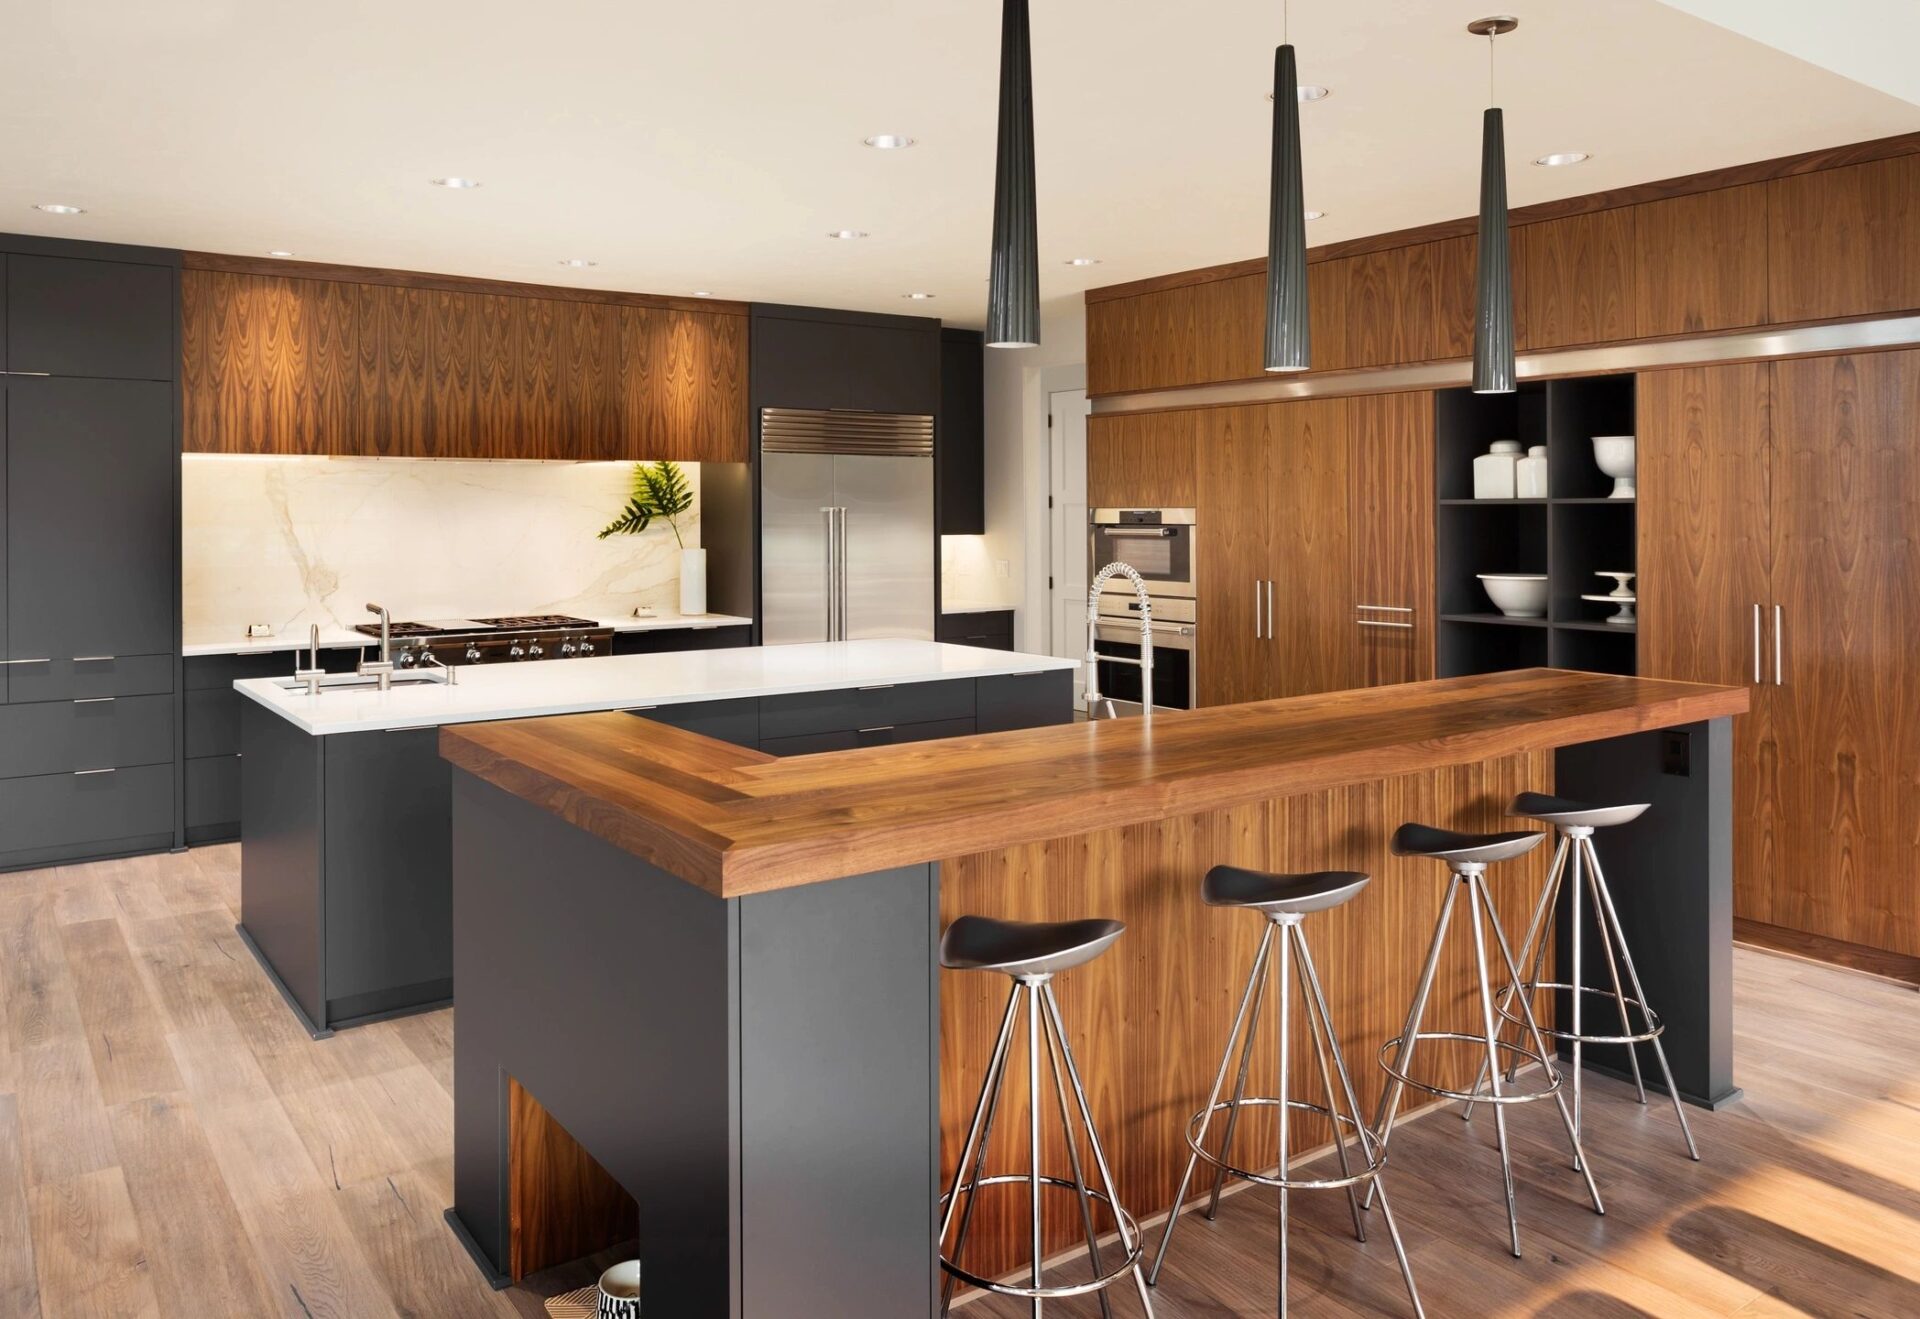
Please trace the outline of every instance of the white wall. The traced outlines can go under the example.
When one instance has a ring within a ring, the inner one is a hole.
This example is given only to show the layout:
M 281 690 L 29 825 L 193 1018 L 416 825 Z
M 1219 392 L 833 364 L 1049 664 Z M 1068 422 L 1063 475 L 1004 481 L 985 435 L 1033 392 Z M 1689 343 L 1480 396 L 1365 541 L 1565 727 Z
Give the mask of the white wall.
M 643 604 L 671 613 L 677 606 L 678 544 L 663 521 L 637 536 L 595 537 L 627 501 L 631 464 L 191 455 L 182 459 L 184 627 L 240 635 L 253 623 L 269 623 L 282 633 L 364 622 L 364 603 L 378 600 L 398 619 L 553 612 L 612 618 Z M 698 501 L 679 523 L 687 546 L 699 545 Z M 686 463 L 683 468 L 697 493 L 700 466 Z
M 990 605 L 1017 609 L 1015 644 L 1021 650 L 1045 651 L 1048 463 L 1046 416 L 1047 396 L 1051 391 L 1085 387 L 1085 305 L 1078 294 L 1043 306 L 1042 345 L 1031 350 L 985 349 L 986 534 L 981 537 L 948 537 L 943 547 L 943 589 L 946 606 Z

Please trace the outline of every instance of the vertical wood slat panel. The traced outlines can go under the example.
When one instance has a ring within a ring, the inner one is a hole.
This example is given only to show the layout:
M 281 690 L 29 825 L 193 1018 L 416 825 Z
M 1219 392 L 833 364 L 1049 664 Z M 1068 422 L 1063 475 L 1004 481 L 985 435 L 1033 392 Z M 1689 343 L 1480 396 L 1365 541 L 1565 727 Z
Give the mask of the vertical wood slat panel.
M 1366 1118 L 1371 1118 L 1385 1079 L 1375 1060 L 1381 1044 L 1401 1029 L 1421 960 L 1449 881 L 1440 862 L 1386 855 L 1386 836 L 1404 819 L 1479 830 L 1506 827 L 1505 804 L 1520 790 L 1552 790 L 1552 753 L 1530 754 L 942 862 L 942 922 L 970 913 L 1031 921 L 1107 916 L 1126 921 L 1127 932 L 1109 953 L 1055 981 L 1071 1040 L 1126 1207 L 1143 1219 L 1168 1207 L 1186 1160 L 1185 1121 L 1205 1100 L 1262 927 L 1254 913 L 1205 907 L 1197 897 L 1200 879 L 1212 864 L 1229 863 L 1276 870 L 1347 867 L 1370 872 L 1375 881 L 1354 900 L 1304 925 Z M 941 973 L 942 1181 L 948 1185 L 1004 1008 L 1008 981 L 998 974 Z M 1025 1260 L 1025 1203 L 1017 1193 L 981 1203 L 968 1243 L 967 1266 L 991 1276 Z M 1426 1029 L 1470 1029 L 1475 1016 L 1470 938 L 1460 909 L 1438 976 Z M 1510 941 L 1519 940 L 1551 855 L 1544 845 L 1521 860 L 1494 868 L 1489 882 Z M 1008 1073 L 987 1174 L 1025 1169 L 1026 1070 L 1018 1055 Z M 1418 1070 L 1461 1088 L 1473 1080 L 1474 1060 L 1463 1048 L 1430 1053 Z M 1250 1092 L 1271 1093 L 1277 1056 L 1270 1001 L 1255 1051 Z M 1298 1098 L 1319 1101 L 1310 1045 L 1297 1018 L 1290 1061 Z M 1276 1156 L 1270 1122 L 1249 1122 L 1236 1140 L 1237 1156 L 1259 1168 Z M 1047 1172 L 1068 1175 L 1050 1090 L 1044 1088 Z M 1068 1248 L 1081 1238 L 1070 1203 L 1048 1217 L 1048 1250 Z M 1296 1126 L 1296 1151 L 1326 1142 L 1326 1126 L 1302 1119 Z M 1491 1208 L 1499 1199 L 1497 1172 L 1481 1188 Z

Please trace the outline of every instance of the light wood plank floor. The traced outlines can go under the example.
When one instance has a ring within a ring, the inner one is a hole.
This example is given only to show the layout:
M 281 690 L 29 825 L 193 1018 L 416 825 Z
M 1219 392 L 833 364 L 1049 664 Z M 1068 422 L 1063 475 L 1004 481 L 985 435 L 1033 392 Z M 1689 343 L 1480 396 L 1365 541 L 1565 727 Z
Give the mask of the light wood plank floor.
M 592 1265 L 559 1270 L 502 1294 L 486 1288 L 440 1219 L 451 1192 L 451 1012 L 368 1026 L 315 1044 L 297 1026 L 231 929 L 239 899 L 237 847 L 0 876 L 0 1316 L 503 1316 L 543 1314 L 541 1298 L 591 1280 Z M 1587 1131 L 1610 1213 L 1591 1215 L 1540 1106 L 1515 1117 L 1525 1260 L 1507 1256 L 1490 1122 L 1430 1114 L 1398 1134 L 1391 1188 L 1430 1315 L 1920 1315 L 1920 994 L 1854 974 L 1746 951 L 1736 954 L 1738 1074 L 1747 1098 L 1722 1113 L 1692 1115 L 1706 1162 L 1680 1155 L 1669 1109 L 1639 1109 L 1621 1084 L 1594 1082 Z M 1251 1189 L 1226 1200 L 1218 1224 L 1184 1223 L 1155 1300 L 1162 1319 L 1272 1314 L 1275 1234 L 1271 1193 Z M 1294 1312 L 1303 1315 L 1404 1314 L 1405 1301 L 1384 1237 L 1354 1243 L 1339 1195 L 1295 1196 Z M 1026 1313 L 995 1298 L 964 1307 L 969 1318 Z M 1049 1316 L 1096 1315 L 1095 1304 L 1052 1303 Z M 1138 1302 L 1117 1295 L 1115 1315 L 1134 1316 Z

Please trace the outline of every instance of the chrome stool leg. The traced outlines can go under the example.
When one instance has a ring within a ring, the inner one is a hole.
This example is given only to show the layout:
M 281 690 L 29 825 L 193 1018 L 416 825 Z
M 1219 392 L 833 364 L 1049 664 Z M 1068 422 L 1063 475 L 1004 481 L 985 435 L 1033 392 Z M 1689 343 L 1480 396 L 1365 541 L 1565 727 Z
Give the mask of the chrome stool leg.
M 1303 931 L 1301 912 L 1272 913 L 1205 1108 L 1191 1117 L 1188 1127 L 1189 1160 L 1148 1282 L 1156 1282 L 1199 1160 L 1215 1164 L 1219 1177 L 1230 1175 L 1275 1189 L 1278 1196 L 1278 1314 L 1287 1315 L 1290 1289 L 1290 1196 L 1294 1190 L 1345 1189 L 1358 1240 L 1367 1240 L 1355 1187 L 1363 1182 L 1378 1188 L 1383 1215 L 1416 1319 L 1424 1319 L 1424 1313 L 1381 1177 L 1386 1154 L 1361 1117 L 1358 1101 Z M 1294 1176 L 1290 1147 L 1291 1115 L 1296 1110 L 1318 1114 L 1329 1121 L 1340 1166 L 1339 1177 L 1314 1180 Z M 1240 1109 L 1255 1106 L 1275 1109 L 1278 1140 L 1277 1170 L 1270 1176 L 1237 1166 L 1231 1161 L 1231 1133 Z M 1276 976 L 1277 1095 L 1250 1098 L 1244 1093 L 1248 1064 L 1265 989 L 1264 977 L 1271 968 Z M 1291 1096 L 1291 1038 L 1295 982 L 1319 1069 L 1325 1108 Z M 1220 1155 L 1207 1152 L 1204 1142 L 1214 1114 L 1225 1108 L 1230 1116 Z M 1242 1061 L 1234 1098 L 1226 1104 L 1219 1102 L 1238 1042 Z M 1351 1127 L 1363 1157 L 1357 1169 L 1349 1156 L 1346 1131 Z M 1277 934 L 1278 954 L 1271 950 Z
M 1531 956 L 1533 962 L 1528 984 L 1538 980 L 1544 962 L 1545 936 L 1551 925 L 1551 916 L 1562 883 L 1569 850 L 1568 841 L 1563 835 L 1558 842 L 1540 898 L 1533 911 L 1526 936 L 1521 946 L 1520 961 L 1527 962 Z M 1461 1119 L 1470 1123 L 1479 1105 L 1471 1100 L 1462 1107 Z M 1506 1081 L 1510 1085 L 1516 1082 L 1519 1063 L 1517 1057 L 1508 1064 Z M 1487 1077 L 1484 1063 L 1469 1091 L 1477 1094 Z M 1511 987 L 1502 993 L 1503 1014 L 1510 1005 Z

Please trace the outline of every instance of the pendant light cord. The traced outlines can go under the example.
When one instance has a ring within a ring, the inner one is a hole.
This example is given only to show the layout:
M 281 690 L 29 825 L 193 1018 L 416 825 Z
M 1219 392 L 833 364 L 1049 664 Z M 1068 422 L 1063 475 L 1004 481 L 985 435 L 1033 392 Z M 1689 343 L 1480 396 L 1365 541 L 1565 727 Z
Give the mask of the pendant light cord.
M 1282 0 L 1283 16 L 1283 44 L 1290 44 L 1290 0 Z
M 1496 33 L 1490 30 L 1488 34 L 1489 48 L 1489 107 L 1497 107 L 1498 103 L 1495 81 L 1495 49 Z

